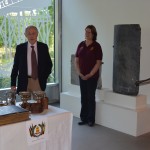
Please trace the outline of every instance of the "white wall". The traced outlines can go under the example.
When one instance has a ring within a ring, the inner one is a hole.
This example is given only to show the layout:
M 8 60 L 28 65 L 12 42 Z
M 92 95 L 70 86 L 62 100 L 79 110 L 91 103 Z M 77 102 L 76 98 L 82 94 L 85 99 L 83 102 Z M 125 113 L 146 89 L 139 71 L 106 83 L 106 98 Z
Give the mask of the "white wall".
M 84 30 L 87 25 L 92 24 L 97 28 L 98 36 L 97 41 L 101 44 L 103 51 L 103 56 L 104 54 L 103 60 L 104 64 L 102 68 L 102 79 L 103 87 L 106 88 L 112 89 L 113 55 L 113 47 L 114 25 L 121 24 L 140 24 L 141 28 L 141 48 L 142 46 L 141 54 L 140 77 L 140 79 L 145 79 L 150 77 L 150 18 L 149 20 L 150 12 L 150 0 L 62 0 L 62 61 L 62 65 L 63 69 L 62 76 L 62 91 L 68 91 L 69 89 L 71 79 L 70 76 L 70 66 L 71 54 L 75 53 L 77 46 L 80 41 L 84 40 Z M 138 93 L 147 95 L 148 102 L 150 103 L 150 84 L 146 84 L 148 85 L 140 86 L 140 92 Z

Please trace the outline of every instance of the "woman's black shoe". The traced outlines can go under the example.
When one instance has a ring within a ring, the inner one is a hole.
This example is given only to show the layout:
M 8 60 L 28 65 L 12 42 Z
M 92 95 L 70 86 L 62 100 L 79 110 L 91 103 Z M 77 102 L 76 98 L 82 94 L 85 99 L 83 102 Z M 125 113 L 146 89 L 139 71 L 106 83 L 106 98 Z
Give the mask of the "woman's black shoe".
M 82 122 L 82 121 L 77 124 L 79 125 L 84 125 L 88 123 L 86 122 Z
M 94 123 L 92 122 L 88 122 L 88 125 L 91 127 L 95 126 L 94 125 Z

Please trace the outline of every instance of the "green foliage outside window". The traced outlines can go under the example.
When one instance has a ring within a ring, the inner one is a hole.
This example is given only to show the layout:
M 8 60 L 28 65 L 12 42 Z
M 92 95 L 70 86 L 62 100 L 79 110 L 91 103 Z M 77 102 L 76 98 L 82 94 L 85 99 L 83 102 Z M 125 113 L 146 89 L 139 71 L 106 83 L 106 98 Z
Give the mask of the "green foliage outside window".
M 10 86 L 10 75 L 12 67 L 13 60 L 15 53 L 15 49 L 17 44 L 21 44 L 18 42 L 20 41 L 24 42 L 25 39 L 16 39 L 20 36 L 13 36 L 13 38 L 10 38 L 11 35 L 10 34 L 14 35 L 18 35 L 22 34 L 22 37 L 25 38 L 24 35 L 24 31 L 23 27 L 24 23 L 24 20 L 23 20 L 21 28 L 19 30 L 16 26 L 17 21 L 15 17 L 11 17 L 11 20 L 6 17 L 8 16 L 0 16 L 0 58 L 0 88 L 9 88 Z M 54 0 L 52 0 L 52 5 L 48 7 L 48 11 L 47 9 L 43 10 L 38 10 L 38 16 L 42 16 L 43 19 L 45 14 L 46 17 L 46 13 L 49 13 L 50 19 L 50 20 L 47 25 L 47 22 L 40 22 L 40 18 L 38 24 L 39 28 L 42 24 L 42 28 L 40 28 L 40 33 L 41 35 L 45 34 L 47 27 L 49 32 L 48 39 L 45 39 L 46 41 L 47 42 L 43 41 L 42 35 L 41 37 L 39 34 L 39 41 L 41 41 L 47 43 L 49 47 L 49 51 L 53 62 L 53 71 L 49 77 L 48 80 L 49 83 L 53 83 L 55 81 L 54 74 Z M 34 18 L 29 17 L 27 21 L 29 24 L 31 19 L 35 20 L 38 19 L 34 17 Z M 11 30 L 9 25 L 10 21 L 11 21 Z M 37 22 L 35 23 L 32 24 L 36 26 L 37 26 Z M 4 35 L 2 32 L 5 32 L 5 37 Z M 11 32 L 8 31 L 12 30 L 11 31 Z M 4 24 L 5 22 L 5 26 Z M 45 25 L 45 29 L 44 27 Z

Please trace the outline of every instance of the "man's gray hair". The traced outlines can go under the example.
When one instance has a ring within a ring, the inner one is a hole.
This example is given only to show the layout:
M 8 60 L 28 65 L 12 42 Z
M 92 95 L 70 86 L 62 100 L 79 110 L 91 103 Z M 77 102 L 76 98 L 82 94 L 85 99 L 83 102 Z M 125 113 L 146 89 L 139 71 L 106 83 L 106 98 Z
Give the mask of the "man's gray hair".
M 31 26 L 26 27 L 25 31 L 25 35 L 28 31 L 28 30 L 32 28 L 36 30 L 38 34 L 38 30 L 36 26 L 30 25 Z

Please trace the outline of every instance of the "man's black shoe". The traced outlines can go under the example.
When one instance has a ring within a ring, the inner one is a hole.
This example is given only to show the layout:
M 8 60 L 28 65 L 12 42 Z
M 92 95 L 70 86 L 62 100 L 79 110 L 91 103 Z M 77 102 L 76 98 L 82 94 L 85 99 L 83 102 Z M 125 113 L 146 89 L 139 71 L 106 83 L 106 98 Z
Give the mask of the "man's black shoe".
M 95 126 L 94 125 L 94 123 L 92 122 L 88 122 L 88 125 L 91 127 Z
M 87 122 L 79 122 L 78 125 L 83 125 L 87 124 Z

